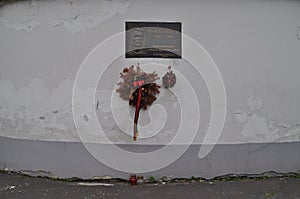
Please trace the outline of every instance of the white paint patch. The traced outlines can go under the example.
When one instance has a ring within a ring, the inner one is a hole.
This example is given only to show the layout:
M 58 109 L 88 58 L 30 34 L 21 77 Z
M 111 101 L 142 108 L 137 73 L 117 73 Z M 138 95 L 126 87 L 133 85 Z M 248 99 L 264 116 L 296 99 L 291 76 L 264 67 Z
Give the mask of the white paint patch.
M 0 91 L 3 95 L 0 96 L 0 104 L 2 108 L 6 108 L 11 116 L 15 113 L 16 109 L 23 106 L 26 110 L 27 115 L 31 115 L 37 117 L 46 112 L 50 112 L 63 109 L 70 109 L 71 105 L 72 90 L 73 82 L 72 80 L 66 79 L 60 82 L 59 86 L 51 90 L 47 86 L 43 80 L 36 78 L 31 81 L 28 85 L 20 87 L 19 89 L 16 89 L 12 83 L 8 80 L 4 79 L 0 79 Z
M 247 113 L 240 111 L 236 111 L 235 114 L 234 114 L 238 122 L 242 123 L 242 124 L 246 122 L 249 118 L 249 115 Z
M 249 111 L 259 110 L 261 109 L 263 104 L 262 105 L 262 101 L 255 96 L 254 95 L 250 95 L 247 100 L 247 104 L 249 107 Z
M 239 110 L 234 113 L 234 115 L 237 121 L 242 124 L 243 130 L 242 128 L 241 134 L 249 139 L 253 142 L 269 142 L 290 141 L 299 140 L 300 130 L 299 125 L 296 124 L 296 127 L 290 124 L 282 124 L 274 121 L 270 121 L 266 118 L 259 115 L 259 111 L 262 109 L 263 105 L 262 101 L 253 95 L 250 95 L 247 100 L 247 104 L 249 108 L 247 111 L 243 111 Z
M 39 79 L 34 79 L 27 85 L 19 88 L 15 88 L 11 81 L 4 79 L 0 79 L 0 125 L 1 129 L 0 134 L 2 136 L 15 137 L 25 139 L 56 140 L 64 140 L 73 141 L 77 139 L 76 131 L 73 120 L 71 108 L 73 81 L 67 79 L 62 81 L 57 88 L 49 89 L 43 80 Z
M 84 182 L 80 182 L 76 184 L 79 184 L 77 185 L 90 186 L 103 186 L 110 187 L 115 186 L 113 184 L 103 183 L 94 183 Z
M 292 126 L 293 125 L 285 124 L 276 124 L 276 126 L 284 128 L 291 128 Z
M 73 33 L 83 32 L 96 27 L 103 22 L 118 14 L 124 14 L 127 10 L 130 2 L 126 0 L 113 0 L 109 1 L 91 1 L 87 2 L 83 1 L 68 2 L 64 1 L 32 1 L 28 2 L 26 1 L 13 3 L 6 5 L 1 9 L 0 22 L 4 27 L 20 31 L 29 31 L 37 27 L 54 26 L 62 26 Z
M 17 186 L 10 186 L 9 188 L 10 190 L 15 188 Z
M 271 141 L 278 139 L 279 137 L 277 133 L 278 131 L 278 129 L 274 130 L 275 131 L 270 131 L 268 127 L 267 120 L 263 117 L 253 114 L 248 120 L 244 126 L 242 131 L 241 134 L 247 137 L 259 139 L 267 139 Z
M 12 137 L 24 139 L 33 139 L 53 141 L 79 141 L 74 123 L 71 104 L 72 98 L 73 80 L 66 79 L 60 82 L 57 88 L 49 89 L 43 80 L 35 78 L 28 85 L 18 88 L 9 80 L 0 78 L 0 136 Z M 250 110 L 243 111 L 239 110 L 234 113 L 236 120 L 242 125 L 241 136 L 245 137 L 252 142 L 278 142 L 299 140 L 300 132 L 299 122 L 295 124 L 283 124 L 275 121 L 271 121 L 259 114 L 259 111 L 263 105 L 261 100 L 256 97 L 251 96 L 247 101 Z M 166 130 L 156 135 L 151 130 L 147 131 L 147 125 L 139 127 L 143 130 L 143 137 L 151 137 L 151 139 L 145 141 L 145 143 L 168 143 L 176 133 L 176 129 Z M 115 133 L 116 125 L 114 121 L 105 116 L 103 117 L 108 119 L 104 121 L 104 129 L 114 142 L 119 143 L 129 142 L 130 137 Z M 111 114 L 111 91 L 103 90 L 97 90 L 95 99 L 99 99 L 99 108 L 103 114 Z M 93 104 L 83 104 L 79 106 L 85 114 L 80 115 L 82 123 L 80 123 L 79 128 L 89 129 L 91 115 L 96 107 L 96 102 Z M 149 113 L 154 125 L 149 129 L 161 129 L 160 121 L 165 121 L 165 115 L 158 112 L 161 108 L 154 104 Z M 102 142 L 106 140 L 103 137 L 94 135 L 87 131 L 86 140 L 94 142 Z M 88 96 L 89 90 L 82 90 L 81 96 L 88 102 L 94 96 Z M 236 137 L 234 142 L 240 142 L 243 137 Z M 169 109 L 173 109 L 179 104 L 173 104 Z M 132 127 L 132 122 L 127 122 L 129 127 Z M 125 101 L 127 111 L 128 105 Z M 146 112 L 142 112 L 142 114 L 149 114 Z M 142 119 L 148 117 L 144 116 Z
M 91 178 L 94 180 L 111 180 L 112 178 L 112 176 L 108 175 L 104 175 L 106 176 L 95 176 Z
M 22 86 L 21 88 L 13 90 L 12 92 L 14 93 L 9 100 L 9 112 L 11 117 L 15 112 L 17 108 L 21 107 L 25 107 L 26 113 L 24 114 L 28 115 L 32 115 L 34 117 L 38 117 L 47 110 L 47 103 L 49 99 L 49 94 L 50 96 L 49 90 L 46 85 L 45 82 L 39 79 L 34 79 L 26 86 Z
M 284 137 L 287 137 L 296 136 L 296 137 L 300 135 L 300 127 L 292 127 L 287 131 L 286 132 L 284 135 Z

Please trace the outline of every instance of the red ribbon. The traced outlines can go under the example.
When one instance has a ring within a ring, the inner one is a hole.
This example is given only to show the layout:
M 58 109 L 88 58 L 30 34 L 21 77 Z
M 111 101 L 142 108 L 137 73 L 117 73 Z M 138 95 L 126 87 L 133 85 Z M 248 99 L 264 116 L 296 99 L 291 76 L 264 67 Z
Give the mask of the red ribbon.
M 140 107 L 141 100 L 142 94 L 142 89 L 141 85 L 138 89 L 138 93 L 137 100 L 135 113 L 134 124 L 134 134 L 133 138 L 135 142 L 136 140 L 138 135 L 138 131 L 137 127 L 139 115 Z
M 141 80 L 133 82 L 135 88 L 137 86 L 142 86 L 144 84 L 144 80 Z

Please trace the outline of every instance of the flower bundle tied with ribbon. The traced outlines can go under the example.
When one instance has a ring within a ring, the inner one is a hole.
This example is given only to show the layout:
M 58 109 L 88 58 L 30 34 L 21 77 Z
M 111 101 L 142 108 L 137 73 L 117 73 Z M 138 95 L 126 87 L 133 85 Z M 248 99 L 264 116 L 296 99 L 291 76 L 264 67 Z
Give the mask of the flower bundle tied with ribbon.
M 120 74 L 122 81 L 117 84 L 118 86 L 116 92 L 118 92 L 120 96 L 123 100 L 129 100 L 129 105 L 134 106 L 135 108 L 134 125 L 134 129 L 133 140 L 136 141 L 138 134 L 137 124 L 138 124 L 139 113 L 142 107 L 145 111 L 156 99 L 155 95 L 156 96 L 159 92 L 160 86 L 154 82 L 159 79 L 158 75 L 155 71 L 151 73 L 147 73 L 142 70 L 139 65 L 136 67 L 132 66 L 124 69 Z

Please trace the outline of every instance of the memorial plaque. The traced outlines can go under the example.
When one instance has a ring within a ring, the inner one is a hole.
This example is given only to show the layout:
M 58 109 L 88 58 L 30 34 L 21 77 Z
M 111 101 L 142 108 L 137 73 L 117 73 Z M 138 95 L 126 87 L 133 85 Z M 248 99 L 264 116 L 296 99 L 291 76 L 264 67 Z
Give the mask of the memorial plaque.
M 126 52 L 125 57 L 128 58 L 177 58 L 181 59 L 181 23 L 177 22 L 126 22 L 126 40 L 125 47 Z

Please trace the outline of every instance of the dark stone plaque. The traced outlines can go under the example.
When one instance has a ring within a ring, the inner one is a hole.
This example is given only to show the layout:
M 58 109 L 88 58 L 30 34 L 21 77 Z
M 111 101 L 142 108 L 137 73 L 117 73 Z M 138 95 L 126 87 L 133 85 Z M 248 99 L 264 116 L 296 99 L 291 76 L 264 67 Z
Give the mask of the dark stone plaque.
M 125 57 L 128 58 L 177 58 L 181 59 L 181 22 L 126 22 L 126 52 Z

